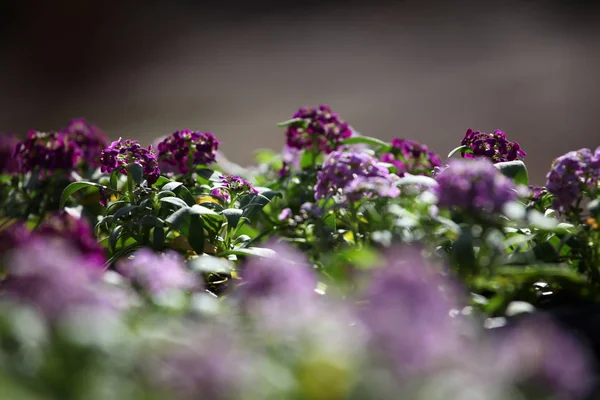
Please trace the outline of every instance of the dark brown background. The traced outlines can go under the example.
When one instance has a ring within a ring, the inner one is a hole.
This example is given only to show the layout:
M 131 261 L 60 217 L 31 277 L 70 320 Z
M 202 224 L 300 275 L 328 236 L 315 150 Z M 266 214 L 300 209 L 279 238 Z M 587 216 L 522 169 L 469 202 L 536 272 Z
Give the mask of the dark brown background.
M 128 136 L 150 144 L 153 138 L 186 128 L 216 132 L 228 157 L 243 164 L 252 163 L 252 150 L 261 147 L 281 148 L 284 136 L 274 123 L 288 119 L 298 106 L 328 103 L 363 134 L 388 139 L 397 136 L 421 140 L 443 154 L 455 147 L 468 127 L 484 130 L 503 129 L 529 152 L 527 159 L 535 182 L 541 183 L 551 159 L 569 150 L 600 145 L 600 28 L 597 2 L 560 0 L 546 1 L 332 1 L 203 1 L 63 0 L 50 1 L 0 0 L 0 130 L 24 133 L 29 128 L 48 130 L 62 127 L 71 117 L 86 116 L 113 137 Z

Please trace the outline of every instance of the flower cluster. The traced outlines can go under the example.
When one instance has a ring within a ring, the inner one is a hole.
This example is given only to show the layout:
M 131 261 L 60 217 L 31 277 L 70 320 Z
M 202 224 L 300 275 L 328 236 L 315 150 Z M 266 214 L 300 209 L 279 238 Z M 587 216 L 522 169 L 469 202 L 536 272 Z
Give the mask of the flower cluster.
M 219 176 L 220 181 L 221 180 L 220 184 L 211 190 L 210 194 L 222 200 L 229 200 L 232 194 L 238 195 L 244 193 L 257 194 L 258 192 L 251 183 L 244 179 L 238 176 L 234 175 L 227 175 L 223 176 Z
M 164 162 L 174 167 L 177 167 L 180 173 L 185 174 L 189 173 L 191 165 L 203 165 L 215 163 L 219 142 L 211 132 L 199 132 L 188 130 L 181 130 L 173 133 L 160 142 L 157 147 L 159 161 Z
M 183 258 L 178 253 L 172 252 L 168 252 L 161 254 L 157 254 L 149 249 L 143 249 L 138 251 L 128 259 L 120 262 L 117 267 L 118 271 L 125 276 L 153 295 L 159 295 L 171 290 L 186 290 L 197 289 L 201 286 L 197 278 L 192 272 L 185 269 Z
M 438 203 L 441 207 L 457 208 L 467 211 L 500 212 L 505 204 L 517 198 L 517 192 L 513 181 L 506 177 L 487 159 L 479 159 L 477 160 L 451 160 L 448 167 L 434 177 L 438 183 L 437 189 Z
M 293 115 L 293 119 L 301 119 L 303 123 L 291 124 L 287 129 L 286 134 L 288 147 L 300 150 L 311 149 L 318 149 L 326 153 L 329 153 L 339 148 L 341 140 L 348 138 L 352 135 L 352 131 L 349 125 L 340 118 L 338 114 L 334 113 L 330 107 L 326 105 L 321 105 L 317 107 L 304 107 L 300 109 Z
M 81 156 L 81 150 L 74 141 L 72 141 L 67 133 L 61 132 L 50 132 L 46 133 L 37 131 L 30 131 L 25 139 L 16 145 L 13 156 L 19 161 L 21 171 L 25 173 L 37 169 L 52 172 L 58 170 L 73 170 L 76 166 Z
M 19 165 L 17 160 L 12 156 L 19 141 L 15 135 L 3 134 L 0 137 L 0 173 L 6 173 L 11 174 L 15 173 L 19 171 Z
M 493 133 L 486 133 L 478 131 L 474 131 L 469 128 L 461 142 L 461 145 L 469 147 L 467 151 L 462 153 L 462 157 L 467 158 L 486 158 L 495 163 L 500 162 L 518 160 L 522 160 L 527 154 L 520 146 L 517 142 L 512 142 L 506 139 L 506 134 L 500 130 L 497 130 Z
M 344 152 L 335 151 L 330 154 L 324 162 L 322 168 L 318 173 L 317 182 L 315 186 L 315 199 L 318 200 L 329 195 L 341 195 L 352 201 L 356 201 L 365 196 L 376 195 L 383 197 L 396 197 L 401 193 L 395 183 L 397 176 L 389 172 L 386 168 L 379 164 L 378 160 L 366 153 Z
M 429 149 L 427 146 L 413 140 L 408 140 L 396 138 L 391 141 L 392 146 L 392 150 L 381 155 L 381 161 L 395 166 L 397 175 L 402 176 L 406 173 L 413 175 L 431 175 L 434 168 L 442 166 L 437 154 Z
M 594 153 L 589 149 L 585 148 L 577 151 L 571 151 L 555 159 L 547 176 L 546 189 L 555 197 L 552 204 L 555 209 L 561 212 L 567 212 L 573 210 L 578 207 L 578 203 L 581 199 L 584 191 L 593 196 L 598 192 L 598 186 L 600 182 L 600 147 L 598 147 Z
M 71 120 L 67 127 L 62 131 L 80 148 L 82 160 L 90 166 L 96 168 L 100 166 L 100 157 L 102 150 L 106 148 L 108 144 L 108 141 L 103 131 L 96 126 L 89 123 L 83 118 L 78 118 Z
M 127 174 L 127 166 L 132 163 L 136 163 L 143 166 L 144 174 L 149 184 L 155 183 L 160 175 L 160 171 L 158 167 L 158 163 L 154 149 L 152 147 L 146 148 L 142 147 L 137 140 L 124 139 L 120 138 L 116 141 L 112 142 L 110 146 L 103 150 L 101 154 L 101 171 L 105 173 L 111 173 L 115 170 L 119 169 L 122 174 Z

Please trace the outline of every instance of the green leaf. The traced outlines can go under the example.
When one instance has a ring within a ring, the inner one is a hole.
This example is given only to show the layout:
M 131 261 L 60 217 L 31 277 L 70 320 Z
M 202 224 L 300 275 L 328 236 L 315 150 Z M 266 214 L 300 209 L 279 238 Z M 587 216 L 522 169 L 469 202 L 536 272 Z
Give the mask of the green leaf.
M 274 161 L 280 159 L 280 154 L 270 149 L 260 149 L 255 152 L 255 158 L 258 164 L 269 164 Z
M 527 169 L 525 165 L 522 161 L 518 160 L 502 162 L 493 165 L 500 170 L 504 175 L 512 179 L 517 184 L 528 186 L 528 174 Z
M 114 190 L 116 191 L 118 188 L 118 175 L 119 171 L 120 170 L 116 169 L 111 173 L 109 181 L 109 187 Z
M 188 208 L 188 204 L 183 200 L 177 197 L 164 197 L 159 199 L 160 202 L 168 203 L 176 206 L 179 208 Z
M 282 127 L 287 127 L 293 125 L 305 124 L 305 120 L 302 118 L 294 118 L 277 124 L 277 127 L 284 128 Z
M 136 205 L 129 205 L 124 207 L 123 207 L 116 211 L 113 215 L 115 219 L 118 219 L 126 216 L 136 210 L 140 208 L 140 206 Z
M 166 184 L 170 182 L 172 182 L 171 179 L 168 178 L 163 176 L 159 176 L 159 177 L 155 183 L 152 186 L 156 188 L 160 188 L 164 186 Z
M 277 259 L 277 253 L 273 250 L 265 248 L 255 247 L 249 247 L 247 248 L 239 248 L 225 251 L 224 254 L 227 255 L 236 255 L 255 256 L 264 258 Z
M 155 249 L 161 249 L 164 247 L 165 239 L 165 235 L 164 230 L 162 226 L 157 226 L 153 228 L 152 237 L 152 243 Z
M 143 173 L 144 173 L 142 165 L 141 165 L 137 163 L 132 163 L 127 166 L 128 173 L 136 184 L 139 185 L 142 183 L 143 179 Z
M 237 227 L 239 221 L 243 214 L 243 210 L 234 208 L 230 208 L 222 211 L 222 214 L 227 218 L 228 224 L 229 229 L 233 229 Z
M 196 169 L 196 174 L 200 177 L 208 181 L 215 182 L 219 182 L 221 181 L 219 177 L 224 174 L 222 172 L 211 170 L 213 169 L 203 168 L 200 168 Z
M 104 265 L 105 269 L 107 269 L 111 267 L 118 259 L 122 258 L 131 254 L 137 250 L 143 248 L 143 246 L 137 243 L 133 243 L 133 244 L 127 246 L 117 251 Z
M 192 215 L 191 218 L 189 233 L 188 237 L 188 241 L 193 250 L 199 255 L 204 252 L 204 244 L 205 240 L 204 233 L 204 225 L 202 220 L 199 215 Z
M 164 185 L 161 189 L 161 191 L 167 191 L 174 192 L 176 191 L 174 190 L 183 185 L 183 184 L 184 183 L 172 181 L 174 182 L 169 182 Z
M 123 226 L 118 225 L 120 226 L 116 226 L 110 234 L 108 239 L 109 249 L 112 252 L 114 252 L 116 248 L 117 243 L 120 237 L 122 236 L 123 232 Z
M 190 208 L 180 208 L 165 219 L 165 222 L 171 225 L 176 229 L 186 236 L 189 232 L 190 218 Z
M 76 192 L 84 188 L 89 187 L 96 187 L 110 190 L 110 189 L 102 185 L 91 182 L 81 181 L 83 182 L 75 182 L 70 184 L 66 187 L 62 193 L 60 200 L 59 207 L 63 208 L 67 200 Z
M 199 205 L 196 204 L 189 208 L 191 216 L 192 215 L 205 215 L 218 216 L 219 214 L 213 210 L 209 208 Z
M 421 175 L 412 175 L 410 176 L 405 176 L 400 178 L 396 181 L 397 185 L 401 185 L 414 184 L 427 186 L 432 187 L 439 186 L 436 180 L 430 177 Z
M 180 186 L 173 190 L 173 191 L 178 197 L 182 199 L 190 206 L 196 205 L 195 204 L 195 199 L 190 192 L 185 186 Z
M 316 161 L 315 155 L 312 151 L 308 150 L 309 151 L 304 151 L 301 158 L 300 165 L 301 169 L 305 169 L 314 166 Z
M 469 146 L 463 145 L 461 145 L 452 150 L 447 156 L 447 158 L 450 158 L 455 154 L 459 152 L 463 152 L 463 150 L 465 150 L 469 148 Z
M 198 257 L 195 257 L 187 261 L 188 267 L 193 271 L 201 273 L 229 273 L 232 269 L 232 262 L 226 259 L 210 255 L 204 254 Z
M 388 147 L 391 145 L 386 142 L 376 138 L 365 136 L 355 136 L 342 140 L 341 143 L 347 145 L 360 144 L 364 144 L 376 147 Z

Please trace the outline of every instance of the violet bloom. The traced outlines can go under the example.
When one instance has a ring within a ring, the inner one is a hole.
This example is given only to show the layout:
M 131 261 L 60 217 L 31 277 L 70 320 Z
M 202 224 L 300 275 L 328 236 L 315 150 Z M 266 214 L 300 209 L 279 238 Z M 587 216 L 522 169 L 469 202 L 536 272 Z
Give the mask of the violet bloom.
M 498 169 L 493 166 L 492 162 L 486 159 L 470 160 L 456 159 L 450 161 L 448 167 L 434 177 L 438 183 L 436 190 L 438 199 L 438 205 L 442 207 L 457 208 L 465 211 L 488 212 L 500 212 L 506 203 L 516 200 L 517 196 L 516 188 L 513 181 L 503 175 Z
M 62 170 L 69 171 L 75 168 L 81 156 L 81 151 L 75 142 L 71 140 L 67 134 L 62 132 L 50 132 L 46 133 L 32 130 L 28 133 L 27 137 L 16 145 L 13 156 L 18 160 L 21 171 L 25 173 L 35 169 L 39 169 L 45 172 L 52 172 L 58 170 Z
M 392 151 L 382 154 L 381 161 L 395 165 L 397 175 L 402 176 L 406 173 L 413 175 L 431 175 L 434 168 L 442 166 L 437 154 L 424 145 L 416 141 L 398 138 L 392 139 Z
M 160 142 L 157 147 L 159 160 L 177 168 L 181 174 L 189 174 L 190 166 L 195 165 L 207 165 L 215 162 L 218 148 L 219 142 L 211 132 L 199 132 L 188 130 L 181 130 L 173 133 Z
M 4 173 L 13 174 L 19 172 L 19 164 L 17 160 L 13 156 L 16 147 L 19 142 L 18 138 L 14 135 L 8 134 L 0 134 L 0 173 Z
M 228 200 L 233 196 L 237 197 L 238 196 L 245 193 L 254 194 L 258 194 L 258 192 L 249 181 L 235 175 L 225 175 L 223 176 L 218 176 L 221 182 L 214 187 L 211 191 L 210 194 L 225 201 Z
M 555 159 L 547 176 L 546 189 L 555 197 L 553 201 L 552 206 L 559 211 L 564 213 L 575 209 L 583 195 L 583 192 L 587 192 L 593 196 L 597 193 L 600 180 L 600 146 L 593 154 L 590 149 L 583 148 L 577 151 L 571 151 Z
M 323 152 L 329 153 L 337 149 L 343 140 L 352 136 L 352 131 L 349 125 L 344 121 L 326 105 L 321 105 L 317 107 L 302 107 L 291 117 L 303 119 L 305 124 L 293 124 L 287 127 L 286 135 L 288 147 L 303 150 L 318 149 Z
M 170 290 L 190 290 L 197 289 L 201 286 L 198 278 L 190 271 L 185 268 L 184 261 L 182 257 L 177 253 L 170 251 L 159 255 L 149 248 L 145 248 L 138 251 L 131 257 L 118 263 L 117 269 L 121 274 L 135 282 L 145 290 L 154 295 L 159 295 Z
M 92 228 L 88 221 L 82 218 L 76 218 L 65 212 L 53 214 L 46 218 L 36 231 L 32 232 L 34 236 L 41 236 L 49 240 L 53 238 L 58 238 L 70 241 L 74 248 L 80 252 L 80 254 L 88 260 L 88 264 L 102 268 L 106 260 L 104 249 L 97 241 Z
M 427 262 L 415 248 L 389 250 L 385 255 L 385 267 L 375 271 L 369 288 L 366 293 L 366 305 L 362 312 L 362 319 L 370 335 L 371 346 L 376 356 L 385 363 L 389 363 L 398 374 L 426 373 L 440 363 L 460 354 L 459 328 L 449 314 L 450 310 L 457 307 L 457 293 L 452 284 Z
M 0 285 L 2 294 L 9 298 L 27 302 L 37 307 L 48 318 L 52 320 L 60 317 L 80 307 L 97 307 L 112 309 L 116 307 L 112 302 L 114 296 L 104 293 L 101 280 L 103 271 L 98 268 L 65 241 L 47 240 L 42 238 L 32 240 L 10 252 L 6 259 L 7 277 Z
M 593 381 L 593 365 L 588 355 L 589 351 L 571 335 L 561 329 L 548 318 L 537 316 L 528 317 L 514 326 L 498 329 L 498 336 L 494 337 L 490 347 L 492 351 L 490 363 L 493 367 L 495 373 L 520 386 L 530 387 L 537 391 L 543 390 L 553 394 L 559 394 L 559 398 L 572 399 L 584 398 L 591 388 Z
M 125 139 L 119 138 L 119 140 L 112 142 L 110 146 L 101 152 L 101 171 L 104 173 L 111 173 L 117 169 L 123 174 L 127 175 L 127 166 L 131 163 L 136 163 L 143 166 L 144 174 L 149 184 L 154 184 L 160 175 L 160 171 L 158 167 L 158 163 L 154 149 L 150 146 L 149 148 L 143 148 L 137 140 Z
M 278 244 L 273 244 L 267 247 L 275 251 L 277 255 L 275 258 L 269 258 L 251 257 L 244 265 L 240 275 L 242 282 L 236 290 L 236 294 L 244 302 L 250 302 L 277 298 L 282 299 L 294 299 L 305 300 L 315 295 L 316 282 L 316 276 L 303 254 L 294 249 L 288 245 Z
M 96 126 L 89 123 L 83 118 L 78 118 L 71 120 L 69 124 L 63 131 L 81 150 L 81 159 L 90 166 L 96 168 L 100 166 L 100 157 L 102 150 L 106 148 L 108 144 L 108 141 L 103 131 Z
M 334 151 L 328 156 L 318 174 L 315 189 L 315 199 L 318 200 L 329 195 L 344 195 L 342 202 L 346 200 L 356 201 L 366 196 L 378 195 L 385 197 L 395 197 L 400 194 L 396 184 L 397 175 L 392 174 L 373 157 L 365 153 L 343 152 Z
M 512 142 L 506 139 L 506 134 L 500 130 L 497 130 L 493 133 L 486 133 L 478 131 L 474 131 L 469 128 L 461 142 L 461 145 L 468 146 L 472 154 L 462 152 L 462 157 L 467 158 L 486 158 L 490 160 L 494 163 L 507 161 L 522 160 L 527 154 L 520 146 L 517 142 Z

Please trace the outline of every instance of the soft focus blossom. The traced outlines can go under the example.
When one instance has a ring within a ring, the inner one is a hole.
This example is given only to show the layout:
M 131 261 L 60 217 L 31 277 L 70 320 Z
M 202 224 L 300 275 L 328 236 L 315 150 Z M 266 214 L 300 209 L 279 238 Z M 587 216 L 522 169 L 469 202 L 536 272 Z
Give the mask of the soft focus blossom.
M 457 307 L 458 301 L 457 293 L 451 282 L 440 275 L 433 265 L 424 260 L 417 249 L 406 248 L 388 251 L 384 258 L 385 267 L 376 270 L 365 296 L 366 304 L 362 310 L 363 321 L 370 335 L 371 346 L 375 354 L 387 362 L 400 374 L 426 372 L 440 363 L 460 354 L 459 330 L 449 314 L 450 310 Z
M 216 155 L 218 148 L 219 142 L 211 132 L 199 132 L 188 130 L 183 130 L 174 132 L 159 143 L 157 147 L 159 160 L 177 168 L 181 174 L 188 174 L 191 165 L 210 164 L 216 162 Z
M 454 159 L 450 161 L 448 168 L 434 177 L 438 183 L 436 190 L 439 201 L 438 205 L 442 207 L 456 208 L 468 211 L 499 212 L 505 204 L 516 199 L 517 195 L 513 181 L 503 175 L 490 161 L 485 159 L 471 160 Z
M 498 334 L 492 336 L 492 340 L 488 344 L 486 350 L 490 357 L 490 363 L 495 374 L 501 376 L 510 381 L 515 385 L 527 386 L 568 399 L 582 399 L 592 387 L 594 368 L 588 355 L 588 350 L 576 338 L 561 329 L 549 319 L 540 315 L 534 315 L 523 320 L 510 327 L 498 329 Z
M 81 159 L 90 166 L 95 168 L 101 166 L 100 157 L 102 150 L 106 148 L 108 144 L 108 141 L 104 132 L 94 125 L 89 123 L 83 118 L 78 118 L 71 120 L 69 124 L 63 131 L 81 150 Z
M 392 139 L 392 150 L 381 155 L 381 161 L 395 165 L 397 175 L 402 176 L 406 173 L 413 175 L 431 175 L 435 167 L 442 166 L 437 154 L 424 145 L 416 141 L 398 138 Z
M 461 142 L 461 145 L 468 146 L 472 154 L 463 152 L 461 157 L 468 158 L 486 158 L 495 163 L 499 162 L 517 160 L 522 160 L 527 154 L 520 146 L 517 142 L 512 142 L 506 139 L 506 134 L 500 130 L 497 130 L 493 133 L 486 133 L 478 131 L 474 131 L 469 128 Z
M 82 218 L 77 218 L 63 211 L 63 212 L 53 214 L 47 217 L 39 227 L 33 234 L 35 236 L 41 236 L 48 240 L 55 238 L 59 238 L 70 242 L 74 249 L 78 250 L 80 254 L 88 260 L 88 264 L 102 268 L 106 260 L 104 249 L 97 241 L 92 228 L 88 221 Z
M 318 173 L 317 183 L 315 187 L 315 199 L 318 200 L 329 195 L 342 195 L 347 199 L 356 201 L 367 195 L 377 195 L 387 197 L 395 197 L 399 195 L 399 191 L 395 183 L 397 176 L 392 174 L 373 157 L 366 153 L 336 152 L 331 153 L 324 162 L 322 168 Z
M 25 173 L 35 169 L 39 169 L 45 172 L 50 172 L 58 170 L 70 171 L 74 169 L 78 162 L 81 156 L 81 151 L 75 142 L 64 132 L 48 132 L 30 131 L 25 139 L 17 144 L 14 150 L 14 157 L 18 160 L 21 171 Z
M 326 105 L 321 105 L 317 107 L 304 107 L 298 110 L 291 118 L 302 118 L 306 124 L 293 124 L 288 127 L 286 133 L 288 147 L 303 150 L 316 148 L 325 153 L 330 153 L 338 148 L 342 140 L 352 136 L 352 131 L 349 125 L 344 121 Z
M 101 280 L 102 271 L 94 264 L 65 241 L 46 240 L 43 237 L 29 241 L 10 252 L 6 259 L 8 277 L 0 283 L 0 292 L 9 298 L 28 302 L 40 309 L 45 316 L 51 319 L 59 317 L 79 307 L 99 307 L 112 309 L 118 307 L 112 302 L 113 296 L 103 292 Z
M 560 212 L 567 212 L 573 210 L 583 195 L 583 191 L 587 192 L 593 196 L 598 190 L 598 186 L 600 182 L 600 146 L 593 154 L 590 149 L 583 148 L 577 151 L 571 151 L 555 159 L 547 176 L 546 188 L 554 197 L 552 206 Z
M 119 138 L 119 140 L 112 142 L 110 146 L 103 150 L 101 154 L 102 172 L 106 173 L 110 173 L 118 168 L 122 174 L 127 174 L 127 166 L 132 163 L 136 163 L 143 166 L 144 174 L 149 184 L 154 184 L 160 175 L 160 170 L 159 170 L 155 152 L 151 145 L 149 148 L 143 148 L 137 140 L 125 139 Z
M 0 173 L 6 173 L 11 174 L 19 172 L 19 164 L 16 158 L 13 157 L 13 155 L 15 148 L 19 142 L 18 138 L 14 135 L 6 134 L 0 134 Z
M 171 251 L 162 254 L 158 254 L 149 248 L 145 248 L 138 251 L 128 259 L 122 261 L 118 264 L 117 269 L 120 273 L 133 281 L 153 295 L 159 295 L 170 290 L 188 290 L 197 289 L 201 287 L 199 280 L 193 273 L 185 268 L 184 261 L 180 255 Z

